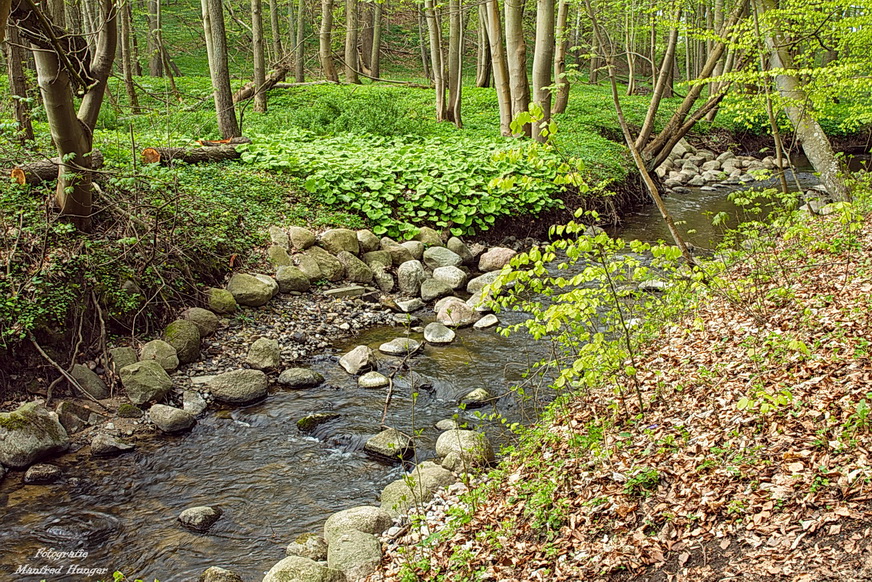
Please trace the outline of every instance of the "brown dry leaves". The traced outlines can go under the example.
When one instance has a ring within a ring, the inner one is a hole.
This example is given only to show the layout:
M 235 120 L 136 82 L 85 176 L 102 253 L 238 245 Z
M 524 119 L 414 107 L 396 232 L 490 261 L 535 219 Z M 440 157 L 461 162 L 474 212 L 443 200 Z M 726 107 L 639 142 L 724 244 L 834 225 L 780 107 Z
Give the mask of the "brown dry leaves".
M 607 390 L 576 399 L 549 429 L 557 438 L 510 460 L 511 467 L 465 525 L 458 527 L 452 538 L 415 554 L 429 559 L 429 568 L 413 569 L 418 579 L 539 580 L 651 579 L 656 580 L 720 580 L 739 576 L 751 580 L 872 580 L 869 544 L 872 531 L 872 426 L 863 423 L 858 407 L 872 390 L 872 309 L 872 234 L 868 225 L 860 235 L 860 249 L 826 248 L 840 233 L 835 221 L 821 221 L 814 229 L 814 241 L 798 238 L 756 256 L 729 274 L 732 283 L 702 299 L 694 312 L 668 329 L 636 359 L 647 410 L 635 419 L 612 405 L 616 396 Z M 550 532 L 532 526 L 523 485 L 542 478 L 542 459 L 562 463 L 553 497 L 564 505 L 559 530 Z M 727 299 L 737 281 L 756 272 L 768 278 L 755 277 L 756 290 L 744 292 L 740 301 Z M 592 451 L 569 444 L 606 423 L 603 440 Z M 382 579 L 395 579 L 405 559 L 389 554 Z M 642 469 L 657 471 L 647 490 L 628 486 Z M 784 400 L 763 414 L 759 405 L 775 401 L 780 393 Z M 736 408 L 744 397 L 752 403 L 748 410 Z

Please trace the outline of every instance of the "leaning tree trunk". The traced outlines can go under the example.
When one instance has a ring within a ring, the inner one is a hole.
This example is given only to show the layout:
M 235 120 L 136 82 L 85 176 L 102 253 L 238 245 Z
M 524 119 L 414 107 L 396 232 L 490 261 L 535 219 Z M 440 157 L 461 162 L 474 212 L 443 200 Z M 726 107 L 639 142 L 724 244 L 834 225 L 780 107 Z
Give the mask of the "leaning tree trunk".
M 542 110 L 542 119 L 532 124 L 532 135 L 537 141 L 544 142 L 547 138 L 547 131 L 543 133 L 542 128 L 547 126 L 551 118 L 551 96 L 552 74 L 555 40 L 555 0 L 537 0 L 536 32 L 532 75 L 533 85 L 533 100 Z
M 262 13 L 262 0 L 251 0 L 252 36 L 252 41 L 255 91 L 254 96 L 254 111 L 258 113 L 265 113 L 267 109 L 267 101 L 265 83 L 266 71 L 265 73 L 264 36 Z
M 372 44 L 370 58 L 371 75 L 376 78 L 379 78 L 381 74 L 380 70 L 381 56 L 382 34 L 383 4 L 379 1 L 373 2 L 372 23 Z
M 524 0 L 505 0 L 505 13 L 506 49 L 513 118 L 529 110 L 529 89 L 526 54 L 527 50 L 524 36 L 523 19 Z M 529 134 L 530 128 L 528 124 L 524 129 L 524 133 Z
M 357 0 L 346 0 L 346 32 L 344 61 L 345 59 L 345 65 L 344 69 L 346 82 L 356 84 L 360 83 L 358 72 L 359 67 L 358 62 L 358 4 Z
M 492 73 L 492 66 L 490 50 L 487 31 L 487 9 L 485 4 L 479 4 L 477 9 L 478 13 L 477 42 L 476 83 L 476 87 L 489 87 Z
M 509 75 L 506 54 L 502 36 L 502 25 L 498 0 L 487 0 L 486 4 L 487 8 L 488 36 L 492 61 L 494 86 L 498 98 L 500 121 L 500 130 L 502 135 L 507 136 L 511 135 L 512 108 L 511 101 L 511 91 L 509 85 Z
M 338 75 L 333 60 L 332 52 L 333 4 L 333 0 L 321 0 L 322 17 L 319 38 L 319 57 L 323 73 L 326 79 L 333 82 L 338 82 Z
M 19 141 L 23 145 L 29 140 L 35 140 L 27 98 L 28 87 L 24 67 L 26 57 L 17 28 L 10 25 L 7 29 L 8 41 L 6 45 L 6 54 L 10 96 L 13 100 L 15 116 L 19 129 L 18 133 Z
M 208 9 L 210 30 L 207 37 L 211 36 L 211 56 L 210 71 L 213 88 L 213 94 L 219 130 L 224 139 L 238 137 L 241 133 L 236 116 L 231 92 L 225 27 L 223 9 L 221 0 L 203 0 Z
M 567 24 L 569 7 L 568 0 L 559 0 L 558 11 L 555 33 L 556 41 L 554 60 L 554 81 L 557 85 L 556 93 L 552 109 L 552 113 L 558 114 L 565 112 L 569 96 L 570 84 L 566 74 L 566 58 L 569 46 L 569 36 L 567 28 Z
M 301 83 L 305 81 L 305 52 L 304 48 L 305 38 L 305 0 L 298 0 L 297 9 L 297 19 L 296 23 L 294 55 L 295 61 L 295 78 L 296 82 Z

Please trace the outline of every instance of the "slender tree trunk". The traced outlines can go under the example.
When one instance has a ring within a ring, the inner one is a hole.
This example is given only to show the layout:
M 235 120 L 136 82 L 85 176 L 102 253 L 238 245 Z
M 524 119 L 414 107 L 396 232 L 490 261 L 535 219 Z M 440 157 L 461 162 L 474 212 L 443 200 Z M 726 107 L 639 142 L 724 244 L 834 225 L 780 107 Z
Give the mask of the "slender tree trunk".
M 240 136 L 241 134 L 234 107 L 230 82 L 226 36 L 223 8 L 221 0 L 203 0 L 209 13 L 209 19 L 212 50 L 210 52 L 210 71 L 213 88 L 213 93 L 219 130 L 223 138 L 227 139 Z
M 126 0 L 120 8 L 120 36 L 119 38 L 122 74 L 126 91 L 131 109 L 134 114 L 139 113 L 140 109 L 138 98 L 133 80 L 133 70 L 131 56 L 131 37 L 132 33 L 129 6 L 129 0 Z
M 673 26 L 670 30 L 666 49 L 657 79 L 643 125 L 635 143 L 636 149 L 641 149 L 647 142 L 653 130 L 654 126 L 655 117 L 662 99 L 664 95 L 667 83 L 671 76 L 669 72 L 674 67 L 675 59 L 675 52 L 677 44 L 679 32 L 677 26 Z M 676 22 L 680 17 L 680 11 L 676 16 Z
M 447 116 L 458 128 L 462 128 L 461 106 L 462 84 L 462 57 L 463 35 L 463 15 L 460 0 L 449 0 L 449 42 L 448 61 L 449 77 L 448 81 L 449 101 L 447 112 Z
M 507 59 L 502 37 L 502 25 L 498 0 L 486 0 L 487 10 L 488 36 L 491 51 L 494 86 L 497 94 L 500 116 L 500 126 L 501 134 L 505 136 L 511 135 L 512 108 L 511 103 L 511 92 L 509 86 L 509 77 Z
M 566 74 L 566 58 L 569 45 L 569 36 L 567 28 L 567 24 L 569 8 L 568 0 L 559 0 L 556 28 L 555 32 L 556 42 L 554 60 L 554 81 L 557 85 L 557 89 L 552 112 L 556 114 L 564 113 L 567 107 L 570 88 L 570 84 Z
M 523 19 L 524 0 L 505 0 L 505 8 L 506 52 L 509 77 L 509 84 L 512 102 L 512 118 L 521 113 L 529 110 L 529 89 L 526 53 L 527 49 L 524 36 Z M 524 127 L 524 133 L 529 135 L 530 129 L 529 125 Z
M 345 50 L 344 58 L 345 62 L 345 79 L 347 83 L 359 84 L 358 71 L 359 67 L 358 60 L 358 4 L 357 0 L 346 0 L 346 27 Z
M 323 73 L 326 79 L 333 82 L 338 82 L 338 75 L 333 60 L 332 52 L 333 4 L 333 0 L 321 0 L 322 17 L 319 38 L 319 57 Z
M 298 0 L 297 9 L 296 31 L 294 52 L 295 56 L 295 78 L 296 82 L 301 83 L 305 81 L 305 53 L 304 49 L 305 35 L 305 0 Z
M 254 111 L 258 113 L 265 113 L 267 109 L 267 98 L 266 91 L 264 87 L 266 75 L 266 70 L 264 48 L 262 9 L 262 0 L 251 0 L 252 36 L 252 42 L 253 56 L 255 93 L 254 98 Z
M 547 126 L 551 118 L 551 96 L 552 74 L 554 63 L 555 33 L 555 0 L 537 0 L 536 31 L 532 76 L 533 86 L 533 100 L 542 110 L 542 120 L 532 124 L 532 135 L 537 141 L 544 142 L 547 138 L 547 131 L 543 133 L 542 128 Z
M 148 0 L 148 29 L 147 44 L 149 71 L 150 76 L 155 77 L 159 77 L 163 75 L 163 66 L 159 40 L 159 34 L 161 23 L 161 4 L 160 0 Z
M 12 97 L 15 116 L 19 128 L 18 133 L 19 141 L 23 145 L 28 141 L 34 140 L 34 136 L 29 107 L 26 100 L 28 89 L 27 80 L 24 69 L 24 65 L 26 58 L 25 52 L 21 45 L 21 40 L 18 30 L 14 25 L 6 28 L 7 34 L 6 55 L 10 97 Z
M 131 32 L 130 37 L 132 52 L 131 56 L 133 69 L 132 70 L 133 76 L 142 77 L 143 73 L 142 66 L 140 62 L 140 53 L 137 35 L 132 26 L 133 19 L 131 2 L 126 3 L 126 10 L 128 17 L 128 19 L 131 23 Z
M 270 22 L 270 26 L 272 38 L 272 43 L 271 43 L 273 55 L 272 62 L 277 62 L 283 58 L 284 52 L 281 40 L 282 38 L 277 0 L 269 0 Z M 302 18 L 298 14 L 297 19 Z M 289 4 L 293 6 L 292 0 Z
M 420 7 L 417 8 L 418 20 L 418 27 L 419 47 L 423 70 L 425 78 L 432 80 L 432 69 L 430 65 L 427 50 L 428 40 L 427 42 L 428 36 L 425 32 L 425 22 L 426 18 L 425 13 Z
M 375 1 L 372 7 L 372 44 L 370 56 L 370 61 L 371 75 L 378 79 L 381 75 L 381 70 L 380 66 L 381 62 L 383 5 L 382 1 Z
M 361 70 L 371 75 L 371 61 L 372 47 L 373 25 L 373 2 L 368 1 L 358 2 L 359 13 L 358 17 L 359 27 L 359 43 L 360 51 L 359 60 L 361 64 Z
M 487 31 L 487 9 L 485 4 L 479 4 L 477 8 L 478 16 L 477 39 L 476 84 L 477 87 L 489 87 L 492 73 L 492 63 Z
M 430 45 L 430 59 L 432 66 L 432 73 L 436 96 L 436 121 L 442 121 L 447 118 L 447 109 L 445 97 L 446 89 L 442 41 L 441 22 L 433 0 L 424 0 L 425 14 L 427 21 Z

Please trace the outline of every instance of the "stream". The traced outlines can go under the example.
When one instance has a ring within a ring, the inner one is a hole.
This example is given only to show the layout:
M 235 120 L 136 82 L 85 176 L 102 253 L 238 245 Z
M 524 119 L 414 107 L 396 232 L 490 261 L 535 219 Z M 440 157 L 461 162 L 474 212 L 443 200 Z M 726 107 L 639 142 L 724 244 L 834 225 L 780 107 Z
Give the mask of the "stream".
M 312 360 L 308 366 L 324 375 L 326 382 L 317 388 L 297 391 L 277 390 L 261 403 L 218 414 L 209 409 L 191 432 L 178 436 L 165 436 L 141 443 L 133 453 L 110 459 L 92 459 L 87 448 L 51 461 L 61 467 L 65 477 L 55 485 L 23 485 L 20 472 L 8 475 L 0 485 L 0 580 L 109 580 L 115 570 L 150 581 L 189 582 L 213 564 L 234 570 L 248 581 L 260 581 L 265 571 L 285 556 L 285 546 L 301 533 L 319 531 L 329 514 L 358 505 L 378 504 L 378 491 L 401 475 L 402 467 L 377 461 L 363 453 L 363 442 L 378 431 L 385 400 L 385 390 L 364 390 L 337 365 L 337 357 L 359 343 L 375 347 L 404 333 L 403 327 L 380 327 L 336 344 L 331 351 Z M 474 411 L 461 411 L 456 404 L 459 397 L 480 386 L 501 394 L 518 381 L 526 367 L 547 355 L 547 344 L 536 344 L 523 334 L 505 338 L 491 330 L 463 329 L 454 343 L 444 347 L 429 346 L 411 361 L 412 372 L 398 382 L 385 423 L 407 432 L 419 431 L 416 462 L 432 457 L 439 420 L 453 417 L 486 431 L 497 444 L 507 439 L 501 428 L 478 419 Z M 726 199 L 729 189 L 706 192 L 693 188 L 690 193 L 665 199 L 681 229 L 695 231 L 688 240 L 701 247 L 712 247 L 719 237 L 707 213 L 736 210 Z M 610 234 L 650 241 L 670 238 L 654 206 L 646 206 L 624 217 L 623 224 Z M 219 506 L 225 513 L 206 535 L 187 531 L 176 520 L 182 509 L 198 505 Z M 337 412 L 341 417 L 319 427 L 311 436 L 299 433 L 295 421 L 311 412 Z M 494 406 L 511 421 L 530 422 L 533 412 L 506 396 Z M 21 566 L 62 568 L 59 574 L 29 576 L 14 572 Z M 76 558 L 46 556 L 46 550 L 81 551 Z M 521 314 L 500 314 L 503 324 L 519 321 Z M 806 187 L 817 182 L 809 173 L 798 176 Z M 68 574 L 73 563 L 84 569 Z

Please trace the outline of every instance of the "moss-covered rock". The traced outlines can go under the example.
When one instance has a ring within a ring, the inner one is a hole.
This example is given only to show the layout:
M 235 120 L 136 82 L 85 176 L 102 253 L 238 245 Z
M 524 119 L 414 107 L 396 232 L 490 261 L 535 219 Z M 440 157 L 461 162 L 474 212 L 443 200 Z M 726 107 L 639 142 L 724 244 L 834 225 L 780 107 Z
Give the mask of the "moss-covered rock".
M 163 340 L 175 349 L 180 363 L 190 363 L 195 361 L 199 358 L 201 338 L 200 331 L 197 325 L 190 320 L 180 319 L 169 324 L 164 331 L 163 336 Z
M 23 468 L 42 458 L 65 451 L 69 445 L 69 436 L 63 427 L 41 403 L 29 402 L 8 413 L 0 413 L 0 463 L 8 467 Z
M 216 288 L 211 288 L 206 291 L 207 299 L 207 304 L 210 310 L 218 314 L 233 314 L 237 309 L 237 303 L 232 293 L 228 290 Z

